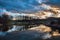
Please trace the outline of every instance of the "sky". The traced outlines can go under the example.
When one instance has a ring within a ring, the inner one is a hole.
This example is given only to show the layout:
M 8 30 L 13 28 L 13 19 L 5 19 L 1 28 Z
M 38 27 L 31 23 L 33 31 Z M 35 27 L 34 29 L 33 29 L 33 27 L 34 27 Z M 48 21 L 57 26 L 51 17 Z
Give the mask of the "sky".
M 48 4 L 55 5 L 57 6 L 60 6 L 60 0 L 49 0 L 50 1 L 46 3 Z
M 39 7 L 40 4 L 47 1 L 43 0 L 12 0 L 14 1 L 10 0 L 0 0 L 0 8 L 3 8 L 9 11 L 13 10 L 18 11 L 19 11 L 23 12 L 21 11 L 25 12 L 23 11 L 27 12 L 31 12 L 32 11 L 33 12 L 34 10 L 34 12 L 42 9 L 40 8 L 42 7 Z
M 48 3 L 52 4 L 56 4 L 57 5 L 58 4 L 59 6 L 60 0 L 47 0 L 49 1 L 45 0 L 0 0 L 0 9 L 6 9 L 8 11 L 12 11 L 13 10 L 19 12 L 36 12 L 44 9 L 41 7 L 40 8 L 40 4 L 45 3 L 46 3 L 50 4 Z

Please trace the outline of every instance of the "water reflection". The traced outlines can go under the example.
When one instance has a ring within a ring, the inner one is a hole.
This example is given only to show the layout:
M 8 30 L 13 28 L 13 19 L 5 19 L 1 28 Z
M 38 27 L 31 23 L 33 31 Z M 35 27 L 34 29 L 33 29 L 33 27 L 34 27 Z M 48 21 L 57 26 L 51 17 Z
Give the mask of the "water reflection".
M 12 28 L 7 31 L 8 32 L 18 31 L 22 31 L 24 26 L 13 25 Z
M 60 26 L 59 28 L 60 24 L 59 26 L 60 22 L 59 24 L 60 19 L 58 18 L 53 18 L 53 17 L 45 19 L 37 19 L 30 17 L 26 16 L 22 16 L 22 18 L 22 20 L 20 19 L 19 18 L 21 18 L 21 17 L 18 18 L 18 20 L 11 20 L 11 17 L 8 15 L 4 14 L 4 16 L 3 14 L 1 18 L 0 16 L 0 24 L 3 24 L 1 25 L 0 26 L 0 31 L 5 31 L 9 32 L 14 31 L 19 31 L 26 30 L 33 27 L 37 27 L 41 25 L 42 24 L 46 25 L 47 26 L 51 27 L 51 28 L 53 31 L 57 29 L 58 30 L 60 30 Z M 55 22 L 55 20 L 56 20 L 56 21 Z M 48 23 L 48 24 L 47 25 L 47 23 Z M 56 24 L 56 25 L 55 26 L 55 24 Z

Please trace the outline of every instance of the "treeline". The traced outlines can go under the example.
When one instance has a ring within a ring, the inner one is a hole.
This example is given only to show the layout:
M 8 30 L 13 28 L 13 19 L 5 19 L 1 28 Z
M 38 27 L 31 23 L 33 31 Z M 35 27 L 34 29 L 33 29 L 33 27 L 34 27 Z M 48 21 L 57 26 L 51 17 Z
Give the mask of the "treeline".
M 24 28 L 26 29 L 34 27 L 36 27 L 42 24 L 47 26 L 51 27 L 51 28 L 53 31 L 58 30 L 60 31 L 60 18 L 55 18 L 51 17 L 46 19 L 35 19 L 27 20 L 29 19 L 19 20 L 10 20 L 14 17 L 4 14 L 1 16 L 0 17 L 0 24 L 3 24 L 1 25 L 0 26 L 0 31 L 6 31 L 13 25 L 17 25 L 22 26 L 20 25 L 25 26 Z

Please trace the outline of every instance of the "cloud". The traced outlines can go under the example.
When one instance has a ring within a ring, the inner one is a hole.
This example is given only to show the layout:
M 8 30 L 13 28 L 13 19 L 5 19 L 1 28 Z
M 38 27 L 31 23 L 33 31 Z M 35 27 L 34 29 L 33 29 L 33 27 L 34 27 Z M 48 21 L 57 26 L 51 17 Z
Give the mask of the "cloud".
M 34 12 L 39 10 L 40 9 L 41 11 L 40 7 L 38 8 L 37 9 L 38 5 L 39 5 L 44 2 L 47 2 L 44 0 L 0 0 L 0 8 L 4 8 L 9 11 L 14 10 L 20 12 Z

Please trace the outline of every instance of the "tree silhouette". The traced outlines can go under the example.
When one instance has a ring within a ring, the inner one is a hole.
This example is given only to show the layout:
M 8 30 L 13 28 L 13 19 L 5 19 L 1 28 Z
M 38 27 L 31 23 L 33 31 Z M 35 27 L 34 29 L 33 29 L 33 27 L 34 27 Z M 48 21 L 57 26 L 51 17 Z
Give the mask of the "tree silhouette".
M 11 23 L 11 19 L 12 17 L 6 14 L 3 14 L 1 17 L 2 22 L 1 23 L 3 24 L 2 29 L 2 31 L 7 31 L 8 30 Z

